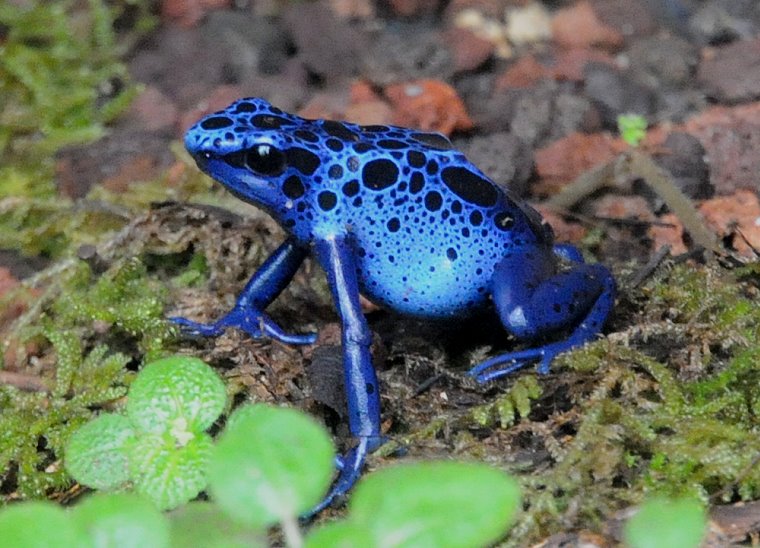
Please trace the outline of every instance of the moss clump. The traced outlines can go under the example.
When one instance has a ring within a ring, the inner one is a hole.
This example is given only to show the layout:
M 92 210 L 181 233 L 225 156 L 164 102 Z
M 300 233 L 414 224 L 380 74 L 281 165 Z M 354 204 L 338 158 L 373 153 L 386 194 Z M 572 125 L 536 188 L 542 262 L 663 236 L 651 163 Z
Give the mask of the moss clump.
M 528 506 L 513 534 L 515 544 L 573 527 L 600 522 L 615 511 L 640 502 L 648 492 L 666 496 L 696 496 L 706 502 L 749 500 L 760 497 L 760 469 L 755 464 L 760 451 L 760 428 L 757 387 L 760 382 L 760 306 L 752 296 L 753 289 L 737 282 L 728 272 L 716 268 L 681 265 L 672 268 L 645 287 L 641 296 L 646 299 L 641 323 L 633 326 L 623 335 L 629 346 L 608 340 L 595 343 L 562 358 L 572 370 L 592 375 L 571 395 L 576 404 L 569 421 L 567 415 L 551 418 L 533 431 L 544 433 L 543 444 L 554 463 L 548 470 L 522 476 Z
M 39 497 L 64 488 L 70 480 L 60 465 L 63 447 L 74 429 L 92 417 L 95 409 L 113 405 L 124 395 L 133 375 L 126 367 L 137 356 L 150 357 L 165 354 L 164 347 L 172 332 L 171 326 L 163 318 L 164 288 L 148 279 L 146 268 L 137 259 L 118 264 L 98 277 L 85 262 L 78 262 L 58 279 L 56 296 L 42 300 L 39 308 L 26 313 L 32 318 L 22 317 L 13 336 L 25 342 L 34 341 L 40 348 L 34 361 L 43 367 L 31 369 L 29 374 L 41 378 L 36 391 L 26 392 L 9 385 L 0 385 L 0 470 L 4 471 L 0 478 L 4 492 L 23 497 Z

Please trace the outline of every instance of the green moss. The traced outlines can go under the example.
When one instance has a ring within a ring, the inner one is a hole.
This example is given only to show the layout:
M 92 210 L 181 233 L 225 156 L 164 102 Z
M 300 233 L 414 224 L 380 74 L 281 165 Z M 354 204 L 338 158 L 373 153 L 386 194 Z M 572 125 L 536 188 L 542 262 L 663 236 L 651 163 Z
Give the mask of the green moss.
M 492 426 L 498 424 L 502 429 L 514 424 L 519 417 L 527 417 L 530 412 L 532 401 L 540 397 L 543 392 L 536 376 L 521 376 L 506 391 L 491 402 L 473 408 L 470 412 L 470 416 L 475 423 L 481 427 Z
M 583 391 L 573 396 L 579 403 L 572 437 L 560 438 L 544 424 L 544 444 L 555 464 L 546 471 L 522 476 L 528 507 L 514 532 L 516 544 L 580 524 L 586 527 L 598 523 L 615 511 L 640 502 L 648 492 L 672 497 L 695 496 L 705 501 L 751 500 L 760 496 L 760 470 L 755 464 L 760 448 L 757 387 L 760 382 L 760 307 L 728 272 L 721 269 L 680 265 L 665 272 L 643 289 L 645 301 L 642 325 L 632 326 L 626 339 L 631 347 L 605 340 L 590 345 L 562 358 L 570 369 L 594 377 L 594 382 L 585 381 Z M 667 362 L 647 355 L 663 355 Z
M 163 318 L 164 288 L 148 279 L 144 265 L 135 259 L 119 263 L 100 276 L 96 276 L 85 262 L 74 263 L 54 284 L 58 291 L 49 291 L 50 300 L 42 299 L 40 307 L 29 312 L 34 318 L 21 321 L 15 336 L 24 341 L 34 340 L 43 347 L 41 359 L 43 363 L 53 361 L 54 367 L 50 375 L 43 370 L 42 377 L 49 390 L 28 393 L 6 385 L 0 388 L 0 470 L 4 471 L 0 481 L 13 484 L 21 497 L 42 497 L 50 491 L 63 489 L 69 481 L 60 464 L 63 448 L 72 432 L 92 416 L 94 409 L 111 405 L 124 395 L 133 375 L 125 366 L 137 355 L 149 359 L 166 353 L 164 347 L 173 330 Z M 44 339 L 51 343 L 50 351 L 44 349 Z M 35 316 L 41 311 L 45 312 L 42 318 Z

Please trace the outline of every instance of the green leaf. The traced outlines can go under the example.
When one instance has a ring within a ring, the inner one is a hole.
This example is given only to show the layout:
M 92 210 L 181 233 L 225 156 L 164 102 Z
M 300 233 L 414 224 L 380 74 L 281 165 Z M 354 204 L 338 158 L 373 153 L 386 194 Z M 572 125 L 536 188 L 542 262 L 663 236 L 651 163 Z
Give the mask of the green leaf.
M 637 114 L 622 114 L 617 117 L 618 130 L 623 140 L 632 147 L 637 147 L 645 137 L 648 124 L 646 118 Z
M 87 498 L 73 508 L 72 515 L 91 539 L 91 546 L 98 548 L 140 548 L 148 546 L 152 548 L 161 548 L 169 546 L 169 523 L 166 517 L 151 503 L 143 498 L 133 494 L 97 494 Z
M 305 539 L 305 548 L 373 548 L 375 545 L 371 543 L 370 535 L 363 526 L 360 526 L 349 520 L 335 521 L 321 526 L 311 531 Z
M 256 405 L 244 407 L 234 413 L 227 428 L 220 438 L 209 470 L 209 488 L 220 507 L 234 519 L 249 526 L 261 528 L 282 521 L 289 521 L 317 504 L 328 488 L 333 474 L 334 451 L 329 437 L 322 427 L 303 414 L 293 409 Z
M 11 505 L 0 511 L 0 538 L 3 546 L 18 548 L 48 548 L 56 546 L 85 546 L 87 537 L 64 510 L 52 502 L 42 501 L 36 501 Z
M 207 485 L 207 470 L 214 445 L 209 435 L 201 432 L 181 446 L 177 446 L 173 437 L 169 434 L 145 434 L 129 447 L 129 461 L 132 478 L 137 492 L 145 496 L 161 509 L 170 509 L 175 508 L 195 498 Z
M 225 385 L 213 369 L 198 358 L 175 356 L 152 362 L 144 367 L 131 386 L 127 406 L 127 414 L 136 429 L 153 433 L 160 433 L 170 430 L 180 434 L 176 441 L 181 445 L 193 432 L 202 432 L 209 428 L 219 416 L 225 407 L 227 398 Z
M 654 498 L 644 503 L 639 510 L 624 526 L 624 538 L 628 546 L 632 548 L 668 548 L 676 546 L 680 548 L 696 548 L 700 546 L 706 530 L 706 521 L 704 509 L 698 500 L 690 499 L 670 500 L 661 498 Z
M 68 472 L 81 484 L 97 489 L 113 489 L 119 487 L 130 479 L 128 459 L 126 448 L 134 439 L 134 432 L 127 418 L 117 414 L 103 414 L 85 424 L 74 433 L 69 440 L 65 452 L 65 465 Z
M 386 468 L 369 475 L 359 483 L 349 504 L 350 519 L 367 530 L 374 546 L 402 546 L 468 547 L 489 545 L 500 538 L 514 520 L 520 505 L 520 492 L 516 481 L 506 474 L 485 464 L 443 461 L 408 464 Z
M 215 505 L 205 502 L 192 502 L 170 514 L 172 531 L 172 548 L 195 548 L 199 546 L 206 548 L 262 548 L 267 546 L 262 535 L 247 529 L 240 525 L 233 522 Z

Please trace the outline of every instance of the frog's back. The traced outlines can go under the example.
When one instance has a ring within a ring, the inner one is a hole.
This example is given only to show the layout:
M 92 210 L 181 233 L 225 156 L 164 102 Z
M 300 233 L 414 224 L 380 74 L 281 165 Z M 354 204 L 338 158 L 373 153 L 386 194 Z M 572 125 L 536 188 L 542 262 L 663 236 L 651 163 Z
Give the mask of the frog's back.
M 551 247 L 551 235 L 535 211 L 519 202 L 472 165 L 443 135 L 386 125 L 361 126 L 345 122 L 305 119 L 285 113 L 261 99 L 245 99 L 233 104 L 217 117 L 207 118 L 195 132 L 188 132 L 188 145 L 210 139 L 236 143 L 237 148 L 248 149 L 256 138 L 269 137 L 281 147 L 288 160 L 288 169 L 274 181 L 282 189 L 283 199 L 265 205 L 287 230 L 305 242 L 335 234 L 351 234 L 363 292 L 369 297 L 400 312 L 431 317 L 452 316 L 480 307 L 487 301 L 495 265 L 514 247 L 525 246 Z

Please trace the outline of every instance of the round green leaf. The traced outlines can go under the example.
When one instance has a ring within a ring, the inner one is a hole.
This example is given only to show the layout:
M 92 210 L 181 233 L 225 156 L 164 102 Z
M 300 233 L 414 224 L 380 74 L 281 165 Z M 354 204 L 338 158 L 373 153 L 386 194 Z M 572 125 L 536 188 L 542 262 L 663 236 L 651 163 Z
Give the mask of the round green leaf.
M 309 532 L 305 540 L 305 548 L 374 548 L 370 536 L 363 526 L 358 526 L 350 520 L 344 520 L 342 521 L 335 521 L 319 527 Z
M 125 448 L 134 438 L 134 432 L 127 418 L 117 414 L 104 414 L 85 424 L 70 437 L 65 452 L 65 468 L 81 484 L 97 489 L 113 489 L 119 487 L 130 479 L 127 453 Z
M 129 461 L 132 478 L 137 492 L 145 496 L 161 509 L 173 509 L 193 499 L 207 486 L 207 469 L 213 448 L 211 437 L 201 431 L 182 446 L 176 445 L 173 437 L 169 434 L 146 434 L 129 446 Z
M 355 523 L 364 526 L 375 546 L 402 546 L 468 547 L 489 545 L 503 536 L 515 518 L 520 505 L 520 492 L 516 481 L 506 474 L 486 464 L 445 461 L 408 464 L 390 467 L 369 475 L 359 483 L 349 504 L 350 518 Z
M 88 538 L 84 533 L 63 509 L 53 503 L 45 501 L 37 501 L 14 504 L 3 509 L 0 513 L 0 542 L 5 546 L 16 548 L 48 548 L 52 546 L 85 546 Z
M 171 513 L 172 548 L 195 548 L 201 546 L 205 548 L 262 548 L 267 546 L 263 536 L 231 521 L 217 506 L 206 502 L 192 502 Z
M 307 416 L 292 409 L 256 405 L 242 408 L 231 417 L 229 426 L 220 438 L 209 470 L 209 489 L 220 506 L 234 519 L 249 526 L 261 528 L 283 520 L 292 519 L 314 506 L 326 492 L 333 474 L 334 451 L 330 439 L 324 429 Z
M 198 358 L 176 356 L 155 361 L 145 366 L 131 385 L 127 405 L 127 415 L 137 430 L 153 433 L 159 433 L 169 430 L 175 430 L 181 433 L 190 432 L 202 432 L 209 428 L 219 416 L 225 407 L 227 398 L 225 385 L 212 368 Z M 184 438 L 178 437 L 177 442 L 182 445 Z
M 94 548 L 140 548 L 149 546 L 153 548 L 162 548 L 169 545 L 169 524 L 167 518 L 151 503 L 138 495 L 122 493 L 123 494 L 97 494 L 89 497 L 74 507 L 72 514 L 75 519 L 87 533 Z
M 691 499 L 671 500 L 656 498 L 645 502 L 638 511 L 624 526 L 624 537 L 627 545 L 633 548 L 664 548 L 677 547 L 682 548 L 699 547 L 706 531 L 706 521 L 704 509 L 697 500 Z

